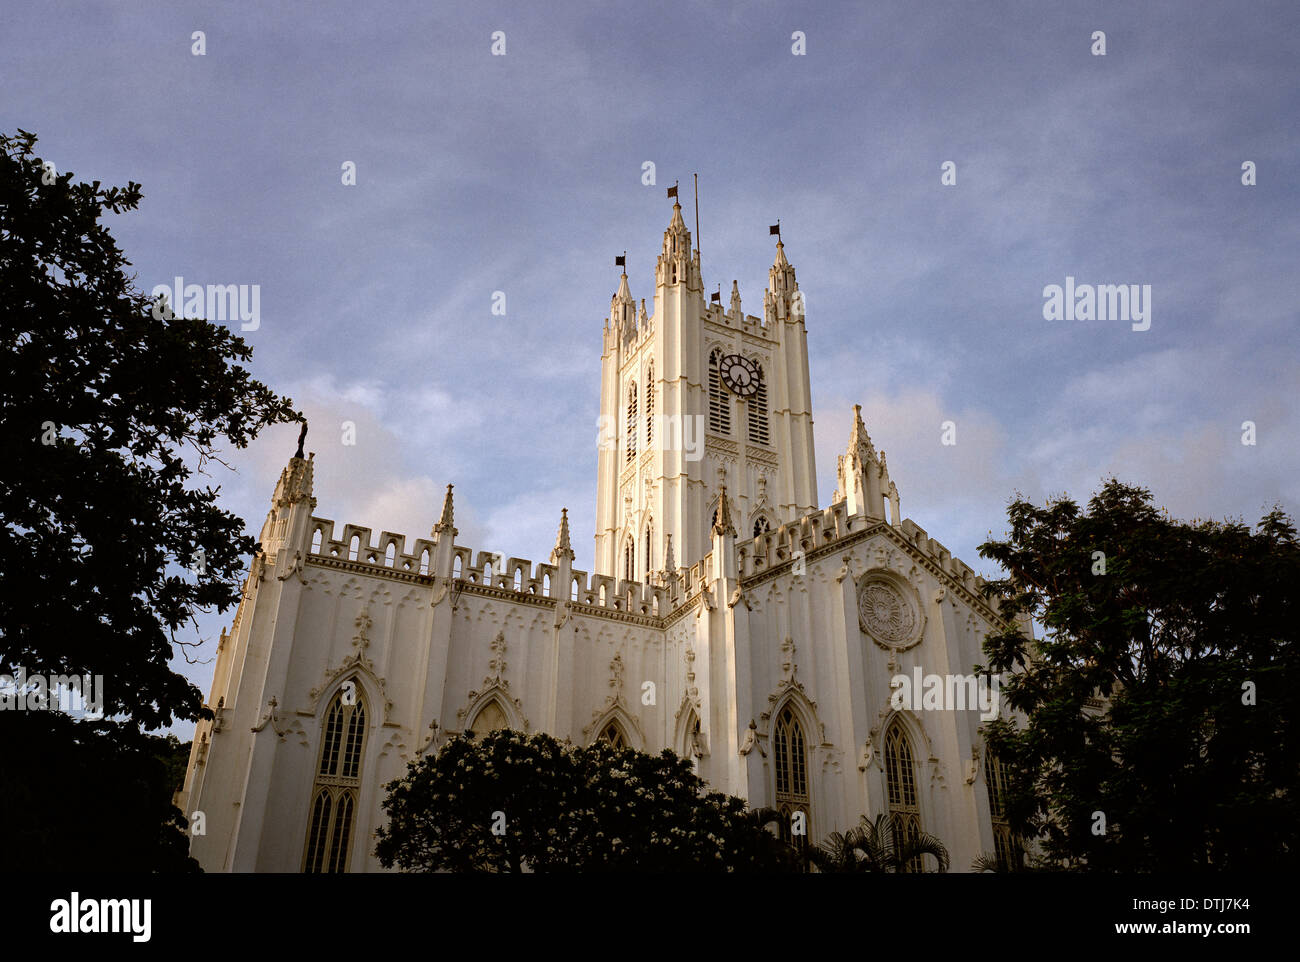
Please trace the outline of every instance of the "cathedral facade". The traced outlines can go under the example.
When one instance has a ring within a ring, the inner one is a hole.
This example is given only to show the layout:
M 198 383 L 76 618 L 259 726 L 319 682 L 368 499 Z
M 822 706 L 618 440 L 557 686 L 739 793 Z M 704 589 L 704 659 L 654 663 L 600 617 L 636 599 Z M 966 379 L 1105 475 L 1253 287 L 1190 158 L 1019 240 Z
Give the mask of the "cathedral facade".
M 899 494 L 856 409 L 831 506 L 818 508 L 804 300 L 779 238 L 760 317 L 745 314 L 734 282 L 728 309 L 704 293 L 698 253 L 676 203 L 656 264 L 652 314 L 634 301 L 624 272 L 603 329 L 594 573 L 575 569 L 567 513 L 560 511 L 555 549 L 540 562 L 457 545 L 452 486 L 427 539 L 343 524 L 315 515 L 312 456 L 299 449 L 281 474 L 230 632 L 221 634 L 210 700 L 215 718 L 198 724 L 179 805 L 195 823 L 191 851 L 206 871 L 377 871 L 373 833 L 383 822 L 383 786 L 455 732 L 509 727 L 584 743 L 603 738 L 655 754 L 667 748 L 690 759 L 711 787 L 782 812 L 781 832 L 796 844 L 814 843 L 882 812 L 894 812 L 908 832 L 929 831 L 947 845 L 955 871 L 1012 845 L 1001 818 L 1000 767 L 983 752 L 978 705 L 899 698 L 898 678 L 963 678 L 982 660 L 981 641 L 1000 621 L 972 570 L 900 512 Z

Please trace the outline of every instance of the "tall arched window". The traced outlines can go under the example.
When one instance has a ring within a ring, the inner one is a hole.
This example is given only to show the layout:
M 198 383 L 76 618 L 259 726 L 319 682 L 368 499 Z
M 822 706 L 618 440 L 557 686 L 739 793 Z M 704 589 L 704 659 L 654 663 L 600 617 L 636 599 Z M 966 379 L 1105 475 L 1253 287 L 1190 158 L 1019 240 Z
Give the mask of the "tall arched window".
M 750 443 L 761 445 L 769 445 L 769 423 L 768 398 L 766 382 L 761 366 L 759 366 L 756 392 L 749 398 L 747 406 L 748 414 L 748 436 Z
M 326 711 L 321 749 L 314 786 L 303 867 L 304 872 L 345 872 L 348 867 L 360 782 L 360 771 L 366 735 L 366 710 L 360 689 L 355 680 L 349 680 L 335 696 Z
M 637 392 L 636 383 L 629 384 L 627 408 L 626 453 L 626 461 L 631 462 L 637 453 Z
M 709 357 L 708 372 L 709 418 L 709 430 L 716 434 L 730 435 L 730 403 L 727 389 L 722 385 L 720 366 L 722 351 L 716 348 Z
M 996 856 L 999 867 L 1005 871 L 1020 867 L 1023 849 L 1019 840 L 1012 832 L 1005 811 L 1006 775 L 1001 759 L 986 751 L 985 762 L 985 776 Z
M 646 440 L 647 450 L 652 449 L 654 439 L 653 432 L 653 422 L 655 402 L 654 370 L 652 362 L 648 367 L 646 380 L 645 399 Z
M 624 576 L 625 580 L 630 581 L 635 580 L 635 547 L 633 538 L 628 538 L 625 547 L 625 572 Z
M 920 811 L 916 783 L 914 757 L 910 742 L 902 725 L 896 720 L 889 728 L 885 736 L 885 769 L 888 807 L 901 838 L 914 838 L 921 833 Z M 920 872 L 922 868 L 919 857 L 908 863 L 904 870 L 910 872 Z
M 648 524 L 645 533 L 645 570 L 648 576 L 653 569 L 652 540 L 652 529 Z
M 802 727 L 792 707 L 788 703 L 778 715 L 773 732 L 773 747 L 776 783 L 775 800 L 777 809 L 782 813 L 781 838 L 802 851 L 806 848 L 810 831 L 808 775 L 805 739 Z M 804 835 L 792 835 L 792 824 L 795 812 L 803 812 Z

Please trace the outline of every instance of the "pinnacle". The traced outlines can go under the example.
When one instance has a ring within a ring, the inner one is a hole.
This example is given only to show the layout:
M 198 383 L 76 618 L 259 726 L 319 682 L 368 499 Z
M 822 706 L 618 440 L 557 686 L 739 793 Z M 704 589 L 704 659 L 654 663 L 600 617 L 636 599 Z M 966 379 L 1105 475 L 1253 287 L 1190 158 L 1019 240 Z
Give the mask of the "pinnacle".
M 735 536 L 736 532 L 731 519 L 730 508 L 725 485 L 720 488 L 719 505 L 716 519 L 712 529 L 714 534 L 720 536 Z
M 434 527 L 434 532 L 450 531 L 454 536 L 457 532 L 454 527 L 453 485 L 448 483 L 440 519 Z
M 681 214 L 682 209 L 680 203 L 675 201 L 673 208 L 673 213 L 668 230 L 671 232 L 686 232 L 687 229 Z
M 626 303 L 633 303 L 633 299 L 631 295 L 626 272 L 624 271 L 621 276 L 619 286 L 614 298 L 615 302 Z
M 861 416 L 861 405 L 854 404 L 854 419 L 850 435 L 848 447 L 850 454 L 859 453 L 859 457 L 863 454 L 869 457 L 874 451 L 874 447 L 868 434 Z
M 556 543 L 551 555 L 552 563 L 557 563 L 560 556 L 566 554 L 572 560 L 574 556 L 570 538 L 569 522 L 567 516 L 567 508 L 562 508 L 562 515 L 558 531 Z
M 782 241 L 778 240 L 776 247 L 777 248 L 773 268 L 789 268 L 790 264 L 784 252 L 784 246 Z

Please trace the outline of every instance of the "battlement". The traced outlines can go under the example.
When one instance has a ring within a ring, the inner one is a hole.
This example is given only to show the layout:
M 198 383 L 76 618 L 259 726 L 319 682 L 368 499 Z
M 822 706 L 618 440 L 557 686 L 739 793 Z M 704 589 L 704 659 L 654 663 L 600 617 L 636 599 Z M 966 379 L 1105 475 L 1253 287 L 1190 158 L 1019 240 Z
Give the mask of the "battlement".
M 825 545 L 833 543 L 849 535 L 854 528 L 850 528 L 854 517 L 849 515 L 845 502 L 839 502 L 829 507 L 784 524 L 737 545 L 739 573 L 742 578 L 760 574 L 764 571 L 806 555 Z
M 376 544 L 371 544 L 372 528 L 348 524 L 344 526 L 341 539 L 334 539 L 334 521 L 313 516 L 310 521 L 311 533 L 309 555 L 366 564 L 414 575 L 430 575 L 435 543 L 427 539 L 415 539 L 412 551 L 406 552 L 406 535 L 383 531 Z
M 848 514 L 846 502 L 840 501 L 828 508 L 817 511 L 737 544 L 739 571 L 742 578 L 752 577 L 809 554 L 824 546 L 830 545 L 863 528 L 863 518 Z M 960 585 L 984 602 L 982 588 L 986 582 L 938 541 L 932 538 L 911 519 L 905 519 L 894 529 L 901 532 L 905 539 Z
M 572 569 L 566 600 L 589 608 L 659 618 L 694 599 L 712 578 L 712 552 L 689 567 L 678 571 L 663 584 L 647 584 Z M 368 566 L 379 576 L 392 572 L 432 579 L 436 573 L 433 568 L 436 543 L 428 539 L 417 538 L 408 552 L 406 535 L 384 531 L 372 545 L 370 527 L 344 524 L 342 538 L 334 538 L 334 521 L 312 516 L 310 556 Z M 841 501 L 737 544 L 738 571 L 742 578 L 753 577 L 831 545 L 863 528 L 863 518 L 848 514 L 847 503 Z M 457 545 L 453 546 L 451 571 L 444 575 L 470 586 L 553 600 L 561 599 L 558 565 L 473 549 Z M 982 600 L 985 580 L 909 518 L 895 528 L 912 545 L 961 586 Z
M 943 570 L 964 587 L 982 598 L 980 590 L 985 582 L 983 578 L 975 575 L 972 569 L 959 559 L 955 558 L 946 546 L 928 536 L 927 532 L 910 519 L 904 519 L 899 526 L 905 537 L 923 553 L 929 557 Z
M 384 531 L 373 545 L 371 528 L 344 524 L 342 538 L 334 538 L 334 521 L 312 516 L 309 556 L 371 567 L 377 576 L 398 572 L 432 579 L 436 574 L 446 576 L 470 586 L 559 601 L 562 589 L 559 584 L 560 570 L 557 565 L 485 551 L 478 551 L 456 544 L 452 549 L 451 571 L 445 574 L 433 571 L 436 543 L 427 539 L 415 539 L 413 549 L 407 553 L 405 535 Z M 591 608 L 648 617 L 663 617 L 673 609 L 676 599 L 684 600 L 687 595 L 674 585 L 652 585 L 572 569 L 566 601 Z
M 712 302 L 707 302 L 703 314 L 703 319 L 714 324 L 735 329 L 765 337 L 771 336 L 765 320 L 759 317 L 746 314 L 741 317 L 739 323 L 735 323 L 733 315 L 721 306 Z

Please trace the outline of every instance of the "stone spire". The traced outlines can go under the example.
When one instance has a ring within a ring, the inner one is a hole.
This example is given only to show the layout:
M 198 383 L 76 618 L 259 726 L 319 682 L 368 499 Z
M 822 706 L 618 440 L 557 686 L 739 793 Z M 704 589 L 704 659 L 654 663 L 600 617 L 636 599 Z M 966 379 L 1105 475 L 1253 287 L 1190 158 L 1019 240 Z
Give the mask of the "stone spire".
M 838 485 L 835 500 L 846 500 L 849 515 L 880 520 L 885 520 L 884 500 L 888 491 L 888 477 L 884 464 L 884 452 L 876 453 L 861 417 L 861 405 L 854 405 L 853 421 L 846 453 L 837 458 L 837 479 Z
M 309 501 L 313 510 L 317 504 L 313 496 L 314 454 L 305 459 L 301 456 L 301 440 L 300 438 L 299 454 L 292 458 L 283 470 L 273 495 L 273 512 L 276 507 L 284 508 L 305 500 Z
M 776 252 L 773 269 L 783 269 L 792 268 L 784 252 L 784 244 L 779 238 L 776 247 Z
M 454 515 L 453 498 L 453 485 L 448 483 L 440 519 L 433 528 L 433 532 L 438 535 L 448 531 L 453 537 L 458 533 L 453 524 Z
M 680 203 L 675 201 L 671 221 L 664 234 L 662 250 L 656 262 L 656 286 L 683 284 L 693 290 L 700 288 L 698 269 L 691 247 L 691 235 L 682 217 Z
M 769 272 L 769 286 L 764 295 L 764 308 L 765 320 L 769 323 L 775 321 L 800 321 L 804 320 L 803 296 L 798 287 L 794 269 L 786 257 L 783 242 L 778 238 L 774 263 Z
M 628 336 L 636 331 L 636 315 L 635 302 L 631 295 L 627 275 L 625 270 L 621 275 L 618 289 L 611 299 L 610 323 L 614 330 Z
M 562 514 L 557 535 L 556 543 L 551 553 L 550 559 L 552 564 L 559 564 L 562 557 L 567 558 L 570 562 L 574 559 L 575 555 L 571 545 L 569 524 L 567 516 L 567 508 L 562 508 Z
M 671 576 L 676 570 L 676 566 L 671 533 L 666 535 L 666 545 L 664 566 L 664 570 Z
M 311 535 L 307 533 L 312 512 L 317 503 L 313 495 L 314 453 L 305 458 L 301 457 L 304 437 L 300 435 L 298 454 L 290 459 L 281 473 L 273 492 L 270 509 L 263 524 L 258 540 L 262 553 L 268 558 L 275 558 L 278 566 L 291 561 L 296 549 L 309 543 Z
M 743 317 L 740 293 L 738 289 L 738 281 L 733 280 L 733 287 L 730 300 L 730 313 L 736 317 Z
M 627 274 L 624 270 L 621 274 L 619 287 L 614 297 L 614 303 L 634 303 L 630 291 Z
M 861 416 L 861 408 L 860 404 L 854 404 L 854 420 L 851 430 L 848 448 L 848 454 L 864 464 L 871 460 L 875 455 L 875 449 L 868 434 Z
M 673 213 L 667 233 L 674 233 L 684 235 L 689 235 L 689 232 L 684 222 L 681 212 L 682 208 L 678 200 L 674 200 Z

